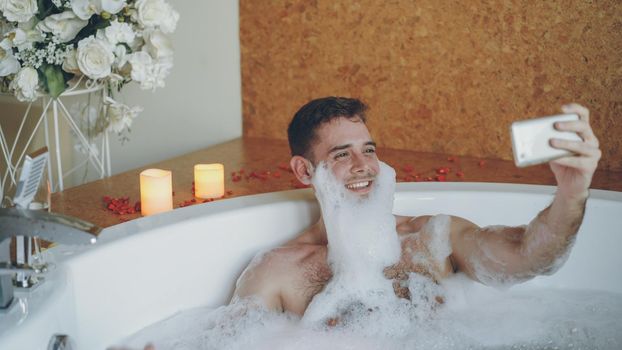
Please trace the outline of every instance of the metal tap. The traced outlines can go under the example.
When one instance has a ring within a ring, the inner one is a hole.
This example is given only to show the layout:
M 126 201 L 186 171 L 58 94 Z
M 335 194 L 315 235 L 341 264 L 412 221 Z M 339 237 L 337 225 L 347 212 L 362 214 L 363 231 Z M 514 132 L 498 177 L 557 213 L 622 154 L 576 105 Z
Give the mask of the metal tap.
M 80 219 L 60 214 L 16 208 L 0 208 L 0 309 L 5 309 L 9 307 L 13 299 L 13 276 L 17 274 L 23 276 L 28 276 L 44 272 L 41 266 L 31 266 L 27 264 L 17 264 L 11 262 L 10 253 L 10 238 L 15 236 L 34 237 L 61 244 L 72 245 L 85 245 L 94 244 L 101 229 L 95 225 Z

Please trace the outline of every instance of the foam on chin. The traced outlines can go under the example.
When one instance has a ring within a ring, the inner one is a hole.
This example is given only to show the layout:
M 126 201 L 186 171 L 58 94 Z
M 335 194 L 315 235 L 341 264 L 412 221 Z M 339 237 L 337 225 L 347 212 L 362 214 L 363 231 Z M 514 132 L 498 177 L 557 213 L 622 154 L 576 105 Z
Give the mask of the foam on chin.
M 395 171 L 385 163 L 380 163 L 380 170 L 376 180 L 372 182 L 372 189 L 364 198 L 352 193 L 334 177 L 332 173 L 324 163 L 319 163 L 312 180 L 321 209 L 328 240 L 328 263 L 332 270 L 334 276 L 321 293 L 315 296 L 303 317 L 303 322 L 309 325 L 326 324 L 327 320 L 337 318 L 344 320 L 345 315 L 366 314 L 381 309 L 388 302 L 399 302 L 393 291 L 392 282 L 384 277 L 383 269 L 399 261 L 401 250 L 400 243 L 396 230 L 395 218 L 392 213 L 395 187 Z

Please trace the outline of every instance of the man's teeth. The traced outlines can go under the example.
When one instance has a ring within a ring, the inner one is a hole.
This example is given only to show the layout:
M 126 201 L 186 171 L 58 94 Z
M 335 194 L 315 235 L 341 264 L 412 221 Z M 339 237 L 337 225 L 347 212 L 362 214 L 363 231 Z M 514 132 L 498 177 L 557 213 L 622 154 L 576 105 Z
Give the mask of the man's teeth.
M 357 189 L 366 187 L 369 185 L 369 181 L 365 181 L 363 182 L 359 182 L 351 184 L 348 184 L 346 187 L 349 189 Z

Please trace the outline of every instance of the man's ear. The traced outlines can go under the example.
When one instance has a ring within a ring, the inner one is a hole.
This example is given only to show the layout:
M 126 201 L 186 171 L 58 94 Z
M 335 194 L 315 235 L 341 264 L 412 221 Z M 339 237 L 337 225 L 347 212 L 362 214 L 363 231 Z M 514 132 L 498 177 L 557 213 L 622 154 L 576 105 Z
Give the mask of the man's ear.
M 306 185 L 311 185 L 311 178 L 313 174 L 313 166 L 311 162 L 305 158 L 301 156 L 296 155 L 291 158 L 290 162 L 290 166 L 294 174 L 298 180 L 302 183 Z

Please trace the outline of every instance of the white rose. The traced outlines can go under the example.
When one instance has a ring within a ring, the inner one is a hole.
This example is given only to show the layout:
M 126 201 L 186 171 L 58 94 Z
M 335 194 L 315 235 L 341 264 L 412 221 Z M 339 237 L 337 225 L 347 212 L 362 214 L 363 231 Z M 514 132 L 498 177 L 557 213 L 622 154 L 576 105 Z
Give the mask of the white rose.
M 8 75 L 17 73 L 20 68 L 20 64 L 18 60 L 14 57 L 13 52 L 11 41 L 9 39 L 5 39 L 0 42 L 0 77 L 8 76 Z
M 82 40 L 78 44 L 77 54 L 76 59 L 81 72 L 91 79 L 99 79 L 107 77 L 111 72 L 111 67 L 114 61 L 113 47 L 106 41 L 91 36 Z
M 9 88 L 14 91 L 15 95 L 19 101 L 25 102 L 26 101 L 32 101 L 36 100 L 37 96 L 37 91 L 39 82 L 38 73 L 34 68 L 30 67 L 24 67 L 17 73 L 14 79 L 10 84 Z
M 120 43 L 126 43 L 130 44 L 135 40 L 136 34 L 132 29 L 131 25 L 127 23 L 122 23 L 115 20 L 109 23 L 111 24 L 107 27 L 98 31 L 98 37 L 104 38 L 113 45 Z
M 30 49 L 32 48 L 34 43 L 44 41 L 44 36 L 40 29 L 38 29 L 36 25 L 38 21 L 34 16 L 32 19 L 26 22 L 19 23 L 17 28 L 15 29 L 16 37 L 14 40 L 14 44 L 20 51 Z M 22 36 L 22 32 L 26 36 L 24 37 Z
M 12 42 L 12 45 L 18 49 L 18 51 L 23 51 L 28 50 L 33 48 L 33 43 L 43 41 L 43 37 L 40 30 L 36 29 L 16 28 L 9 32 L 7 36 Z
M 147 90 L 153 90 L 158 87 L 164 87 L 165 85 L 164 81 L 170 72 L 173 65 L 171 60 L 167 59 L 159 60 L 154 60 L 147 52 L 142 51 L 130 54 L 128 60 L 131 66 L 131 76 L 132 80 L 139 82 L 142 89 Z
M 80 19 L 84 20 L 88 20 L 92 15 L 96 14 L 100 14 L 102 11 L 102 5 L 101 0 L 71 0 L 71 7 L 73 11 Z
M 125 129 L 130 127 L 133 121 L 137 116 L 143 110 L 140 106 L 130 107 L 118 102 L 108 97 L 106 99 L 106 103 L 109 104 L 108 111 L 108 118 L 109 123 L 106 129 L 108 131 L 113 131 L 117 133 L 121 133 Z
M 127 5 L 126 0 L 101 0 L 101 6 L 102 10 L 112 14 L 116 14 L 120 11 Z
M 77 62 L 76 51 L 75 49 L 72 49 L 66 56 L 63 62 L 62 67 L 63 70 L 69 73 L 72 73 L 78 75 L 82 75 L 82 72 L 81 72 Z
M 48 16 L 41 22 L 37 23 L 37 28 L 44 32 L 48 32 L 59 38 L 63 42 L 67 42 L 74 39 L 79 32 L 83 28 L 88 24 L 88 20 L 83 20 L 79 18 L 71 11 L 65 11 L 65 12 L 58 14 Z
M 144 49 L 151 54 L 152 57 L 157 59 L 162 58 L 173 57 L 173 49 L 172 44 L 168 37 L 163 33 L 159 30 L 154 30 L 145 33 L 145 44 Z
M 170 5 L 163 0 L 138 0 L 135 5 L 137 9 L 137 19 L 139 23 L 145 27 L 158 27 L 165 33 L 171 33 L 175 30 L 179 15 Z
M 26 50 L 32 48 L 32 43 L 29 43 L 27 39 L 27 33 L 23 30 L 19 28 L 16 28 L 8 33 L 7 37 L 11 40 L 13 46 L 17 47 L 19 51 Z
M 37 0 L 0 0 L 0 12 L 2 12 L 5 18 L 12 22 L 25 22 L 29 20 L 37 13 L 38 9 Z

